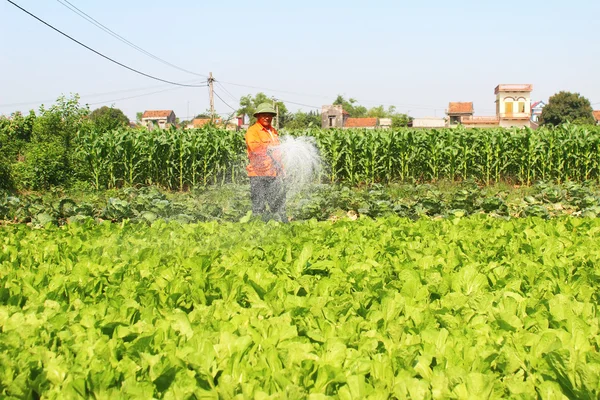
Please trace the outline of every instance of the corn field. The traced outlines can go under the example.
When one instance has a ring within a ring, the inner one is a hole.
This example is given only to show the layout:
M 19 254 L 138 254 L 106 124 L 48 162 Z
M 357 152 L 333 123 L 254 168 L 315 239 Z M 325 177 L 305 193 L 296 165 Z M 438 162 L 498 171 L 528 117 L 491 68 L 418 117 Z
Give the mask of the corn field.
M 559 182 L 598 180 L 600 176 L 600 129 L 595 127 L 585 127 L 567 124 L 553 129 L 507 129 L 503 128 L 422 130 L 414 129 L 374 130 L 309 130 L 298 133 L 315 137 L 322 155 L 327 162 L 327 180 L 333 182 L 346 181 L 354 184 L 397 181 L 409 181 L 428 182 L 444 179 L 453 180 L 474 179 L 484 183 L 507 181 L 524 184 L 530 184 L 538 180 Z
M 83 164 L 82 169 L 95 188 L 112 188 L 127 185 L 156 185 L 172 189 L 182 190 L 192 187 L 238 181 L 240 174 L 245 174 L 244 170 L 246 161 L 244 137 L 242 133 L 210 128 L 193 130 L 178 130 L 174 129 L 149 131 L 144 129 L 136 130 L 127 129 L 104 132 L 93 131 L 79 135 L 77 148 L 78 158 Z
M 554 182 L 599 180 L 600 176 L 600 129 L 567 124 L 553 129 L 506 129 L 502 128 L 421 130 L 415 129 L 373 130 L 312 129 L 287 133 L 296 136 L 311 136 L 315 138 L 325 166 L 322 178 L 323 182 L 345 182 L 350 184 L 399 182 L 404 181 L 429 182 L 444 179 L 451 180 L 474 179 L 483 183 L 503 181 L 526 184 L 541 180 Z M 246 178 L 244 169 L 247 161 L 243 133 L 209 128 L 193 130 L 119 130 L 108 132 L 93 132 L 80 135 L 77 141 L 77 150 L 86 178 L 97 188 L 110 188 L 126 185 L 153 184 L 171 189 L 182 190 L 192 187 L 231 182 L 244 182 Z

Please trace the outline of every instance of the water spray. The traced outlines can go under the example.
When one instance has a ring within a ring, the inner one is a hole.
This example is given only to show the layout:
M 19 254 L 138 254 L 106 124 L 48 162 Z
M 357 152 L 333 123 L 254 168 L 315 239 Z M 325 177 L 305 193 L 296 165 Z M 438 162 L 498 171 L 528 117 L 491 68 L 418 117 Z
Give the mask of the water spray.
M 285 184 L 288 195 L 292 197 L 312 183 L 319 179 L 322 169 L 322 162 L 317 148 L 315 138 L 307 136 L 296 137 L 285 136 L 280 138 L 280 143 L 279 148 L 285 173 Z

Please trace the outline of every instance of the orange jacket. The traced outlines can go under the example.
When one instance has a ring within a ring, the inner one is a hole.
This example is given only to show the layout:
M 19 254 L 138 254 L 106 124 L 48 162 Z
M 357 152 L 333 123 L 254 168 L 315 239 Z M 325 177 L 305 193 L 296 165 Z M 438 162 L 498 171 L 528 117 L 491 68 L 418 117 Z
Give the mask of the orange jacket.
M 247 152 L 250 163 L 247 167 L 248 176 L 278 176 L 283 174 L 281 159 L 281 153 L 277 147 L 280 143 L 277 131 L 272 126 L 269 131 L 259 123 L 256 123 L 249 127 L 245 135 L 245 139 L 247 147 Z

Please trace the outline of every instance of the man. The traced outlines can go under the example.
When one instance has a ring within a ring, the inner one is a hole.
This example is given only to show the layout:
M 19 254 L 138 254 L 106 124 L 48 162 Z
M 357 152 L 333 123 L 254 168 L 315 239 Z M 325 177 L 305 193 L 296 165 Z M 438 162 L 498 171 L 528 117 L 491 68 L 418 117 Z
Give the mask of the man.
M 277 131 L 273 128 L 271 124 L 276 112 L 270 103 L 261 103 L 254 114 L 258 122 L 249 127 L 245 135 L 248 156 L 250 161 L 247 170 L 250 182 L 253 215 L 263 215 L 263 219 L 267 220 L 266 207 L 268 203 L 271 213 L 276 215 L 281 222 L 288 222 L 285 210 L 286 197 L 283 182 L 284 172 L 279 147 L 280 143 Z

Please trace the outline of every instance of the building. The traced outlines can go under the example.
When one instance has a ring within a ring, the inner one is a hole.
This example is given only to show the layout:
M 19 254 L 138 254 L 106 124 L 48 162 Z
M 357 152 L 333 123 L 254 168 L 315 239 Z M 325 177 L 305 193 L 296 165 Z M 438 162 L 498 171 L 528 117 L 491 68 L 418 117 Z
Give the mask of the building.
M 143 114 L 141 120 L 142 125 L 149 129 L 163 129 L 167 128 L 176 124 L 176 118 L 175 113 L 171 110 L 146 110 Z
M 209 118 L 194 118 L 186 127 L 186 129 L 196 129 L 200 128 L 209 123 L 211 119 Z
M 392 118 L 379 118 L 378 124 L 378 128 L 383 129 L 390 129 L 392 126 L 393 122 Z
M 378 127 L 378 119 L 375 117 L 369 117 L 365 118 L 345 118 L 343 129 L 354 128 L 359 128 L 374 129 Z
M 600 125 L 600 110 L 594 110 L 593 113 L 594 119 L 595 117 L 596 125 Z
M 496 96 L 496 116 L 488 116 L 460 115 L 460 123 L 467 127 L 477 127 L 477 128 L 498 126 L 503 127 L 532 127 L 532 119 L 531 98 L 532 84 L 500 84 L 495 88 L 494 93 Z M 467 106 L 463 106 L 466 110 Z
M 499 126 L 500 121 L 498 116 L 469 116 L 467 117 L 463 117 L 460 123 L 466 127 L 475 128 L 495 127 Z
M 439 117 L 424 117 L 422 118 L 414 118 L 412 121 L 412 128 L 442 128 L 446 127 L 446 119 Z
M 531 104 L 531 116 L 530 120 L 533 122 L 538 123 L 543 109 L 546 104 L 544 101 L 538 101 Z
M 474 112 L 473 106 L 473 102 L 450 102 L 448 108 L 446 112 L 448 119 L 449 126 L 456 126 L 461 123 L 462 117 L 472 117 Z
M 323 105 L 321 114 L 322 120 L 322 129 L 335 128 L 340 128 L 344 127 L 346 119 L 349 117 L 348 113 L 342 109 L 342 105 Z
M 234 122 L 229 120 L 223 121 L 223 118 L 216 118 L 214 121 L 214 125 L 217 127 L 226 129 L 227 130 L 239 130 L 238 122 L 239 124 L 239 118 Z M 186 127 L 186 129 L 198 129 L 203 127 L 211 122 L 211 118 L 194 118 Z
M 496 96 L 496 114 L 499 120 L 499 126 L 504 127 L 530 127 L 531 111 L 531 93 L 533 89 L 533 85 L 529 84 L 501 84 L 496 87 L 494 92 Z

